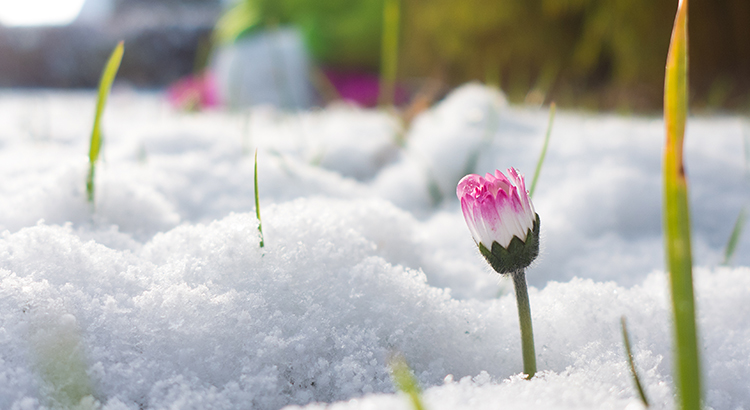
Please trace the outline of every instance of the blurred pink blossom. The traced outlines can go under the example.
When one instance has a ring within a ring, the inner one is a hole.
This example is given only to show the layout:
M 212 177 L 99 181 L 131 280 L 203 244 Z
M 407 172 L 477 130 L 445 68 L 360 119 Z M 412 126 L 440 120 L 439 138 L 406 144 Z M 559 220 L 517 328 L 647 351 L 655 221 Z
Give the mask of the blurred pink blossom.
M 366 107 L 373 107 L 378 104 L 379 88 L 380 88 L 378 75 L 364 72 L 353 72 L 330 70 L 326 70 L 325 74 L 329 81 L 336 89 L 342 99 L 353 102 Z M 405 104 L 408 100 L 408 95 L 405 89 L 397 84 L 395 92 L 395 105 Z
M 167 90 L 167 98 L 171 105 L 176 108 L 192 111 L 198 111 L 207 108 L 211 108 L 220 105 L 218 88 L 213 74 L 208 71 L 198 74 L 193 74 L 183 77 L 170 85 Z

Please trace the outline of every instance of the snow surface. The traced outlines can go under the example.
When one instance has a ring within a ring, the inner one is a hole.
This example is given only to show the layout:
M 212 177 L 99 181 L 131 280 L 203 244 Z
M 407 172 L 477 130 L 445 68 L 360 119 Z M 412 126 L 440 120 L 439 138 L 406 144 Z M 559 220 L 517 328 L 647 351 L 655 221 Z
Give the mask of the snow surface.
M 523 379 L 517 314 L 511 284 L 489 270 L 470 237 L 454 194 L 457 181 L 468 172 L 487 172 L 514 166 L 531 179 L 546 127 L 547 110 L 508 106 L 500 92 L 468 84 L 416 119 L 408 130 L 389 114 L 344 105 L 294 114 L 261 107 L 246 112 L 185 114 L 171 111 L 158 95 L 117 91 L 111 96 L 104 120 L 104 161 L 97 169 L 97 203 L 93 211 L 85 201 L 88 141 L 94 106 L 94 93 L 0 92 L 0 408 L 21 410 L 46 408 L 159 409 L 278 409 L 288 405 L 312 409 L 409 409 L 407 397 L 394 392 L 386 361 L 394 350 L 404 355 L 424 389 L 428 409 L 641 409 L 628 370 L 619 328 L 620 316 L 627 316 L 635 358 L 654 408 L 673 408 L 672 339 L 661 233 L 661 154 L 663 127 L 662 119 L 558 112 L 548 154 L 533 202 L 542 222 L 542 255 L 527 272 L 540 373 L 531 382 Z M 745 117 L 690 118 L 685 149 L 691 198 L 697 303 L 707 407 L 718 409 L 750 409 L 750 239 L 742 235 L 733 267 L 718 267 L 735 218 L 749 200 L 746 155 L 750 126 Z M 254 208 L 252 152 L 257 148 L 265 248 L 260 249 Z

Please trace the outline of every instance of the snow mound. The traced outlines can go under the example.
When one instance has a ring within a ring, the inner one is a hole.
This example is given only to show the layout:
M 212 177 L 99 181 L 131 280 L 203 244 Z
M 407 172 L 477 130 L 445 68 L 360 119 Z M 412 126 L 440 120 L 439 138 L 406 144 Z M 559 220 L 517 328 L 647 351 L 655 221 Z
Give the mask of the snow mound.
M 85 203 L 86 146 L 93 105 L 93 94 L 0 93 L 0 409 L 278 409 L 282 408 L 329 409 L 410 408 L 406 397 L 394 391 L 386 362 L 393 351 L 403 354 L 423 388 L 428 409 L 543 409 L 640 409 L 628 370 L 619 325 L 621 316 L 627 316 L 636 363 L 654 408 L 673 408 L 671 318 L 662 253 L 660 165 L 663 123 L 657 119 L 559 112 L 533 203 L 541 217 L 542 255 L 528 271 L 539 375 L 529 382 L 523 379 L 516 305 L 509 282 L 488 269 L 471 238 L 452 190 L 465 172 L 489 172 L 514 166 L 531 178 L 546 126 L 547 111 L 509 107 L 500 93 L 474 84 L 461 87 L 403 131 L 391 115 L 344 106 L 293 114 L 260 107 L 247 112 L 186 114 L 172 112 L 153 94 L 113 94 L 104 123 L 104 161 L 97 166 L 96 205 Z M 688 127 L 686 153 L 693 214 L 696 293 L 707 406 L 716 409 L 750 408 L 750 377 L 750 246 L 744 233 L 734 262 L 740 267 L 716 267 L 737 214 L 748 199 L 744 145 L 748 127 L 741 117 L 691 118 Z M 257 150 L 265 248 L 261 248 L 254 207 L 252 151 Z

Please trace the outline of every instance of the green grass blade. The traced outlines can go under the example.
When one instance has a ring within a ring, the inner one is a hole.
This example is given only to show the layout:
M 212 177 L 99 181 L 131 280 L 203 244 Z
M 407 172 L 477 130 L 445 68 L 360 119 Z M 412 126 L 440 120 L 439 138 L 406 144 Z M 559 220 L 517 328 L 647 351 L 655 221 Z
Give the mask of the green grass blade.
M 746 220 L 746 207 L 743 207 L 740 211 L 725 249 L 723 265 L 728 265 L 733 257 L 737 247 L 740 238 L 744 229 L 745 224 Z
M 740 239 L 744 230 L 747 216 L 747 205 L 742 207 L 736 220 L 726 246 L 722 265 L 728 266 L 730 263 L 733 257 Z M 750 132 L 746 131 L 743 136 L 744 163 L 745 177 L 746 179 L 750 178 Z
M 92 380 L 88 373 L 88 368 L 81 331 L 72 315 L 64 315 L 45 323 L 33 323 L 30 337 L 31 357 L 35 363 L 35 370 L 40 379 L 39 394 L 43 400 L 47 402 L 48 408 L 71 410 L 92 410 L 98 408 L 93 398 L 94 392 Z
M 398 50 L 400 10 L 400 0 L 385 0 L 384 5 L 383 24 L 383 28 L 381 44 L 381 64 L 379 102 L 381 106 L 392 106 L 394 103 L 395 85 L 398 63 Z
M 98 90 L 98 94 L 93 127 L 91 137 L 89 155 L 89 171 L 86 183 L 88 203 L 94 204 L 94 184 L 95 164 L 98 159 L 102 143 L 101 130 L 101 119 L 111 87 L 120 65 L 124 51 L 124 42 L 120 41 L 113 51 L 102 73 Z
M 633 356 L 630 343 L 629 336 L 626 325 L 626 321 L 625 316 L 621 316 L 621 325 L 623 340 L 632 377 L 633 377 L 634 383 L 639 394 L 641 400 L 645 407 L 649 407 L 649 403 L 641 384 L 640 379 L 636 370 Z
M 701 398 L 701 384 L 693 287 L 688 194 L 683 161 L 683 143 L 688 104 L 688 47 L 687 16 L 688 0 L 680 0 L 673 29 L 666 66 L 664 100 L 664 114 L 666 133 L 666 141 L 663 166 L 664 190 L 664 206 L 665 242 L 674 315 L 676 366 L 675 381 L 679 408 L 699 410 Z
M 532 181 L 529 193 L 529 197 L 532 198 L 534 193 L 541 169 L 545 159 L 551 134 L 551 131 L 556 111 L 556 105 L 553 101 L 550 106 L 550 111 L 549 116 L 548 125 L 543 146 L 539 159 L 538 159 L 534 175 Z
M 264 248 L 264 237 L 263 235 L 261 217 L 259 204 L 258 181 L 258 164 L 257 159 L 258 151 L 257 148 L 255 152 L 254 163 L 254 192 L 256 212 L 256 216 L 258 220 L 258 229 L 260 237 L 260 248 Z
M 397 389 L 407 394 L 409 397 L 415 410 L 424 410 L 425 408 L 421 399 L 421 390 L 416 379 L 412 374 L 411 370 L 406 361 L 400 354 L 394 354 L 388 363 L 391 369 L 393 381 Z
M 750 177 L 750 130 L 749 132 L 746 127 L 743 137 L 744 158 L 745 176 L 746 178 Z
M 255 3 L 247 0 L 242 0 L 238 2 L 218 19 L 214 29 L 213 38 L 217 44 L 228 44 L 234 42 L 245 33 L 261 24 L 261 13 Z

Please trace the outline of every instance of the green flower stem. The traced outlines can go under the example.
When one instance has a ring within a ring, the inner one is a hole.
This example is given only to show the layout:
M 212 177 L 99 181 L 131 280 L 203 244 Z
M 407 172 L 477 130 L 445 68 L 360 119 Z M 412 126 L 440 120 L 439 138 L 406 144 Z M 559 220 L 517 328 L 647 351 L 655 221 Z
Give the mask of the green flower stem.
M 524 269 L 516 270 L 511 276 L 513 278 L 519 317 L 522 345 L 522 351 L 524 366 L 524 372 L 530 380 L 536 372 L 536 363 L 531 314 L 529 299 Z

